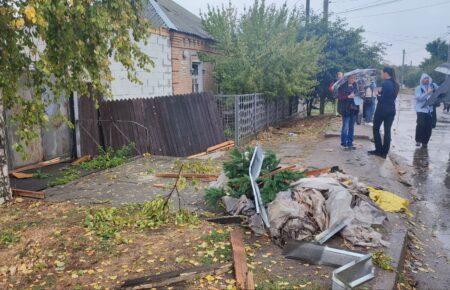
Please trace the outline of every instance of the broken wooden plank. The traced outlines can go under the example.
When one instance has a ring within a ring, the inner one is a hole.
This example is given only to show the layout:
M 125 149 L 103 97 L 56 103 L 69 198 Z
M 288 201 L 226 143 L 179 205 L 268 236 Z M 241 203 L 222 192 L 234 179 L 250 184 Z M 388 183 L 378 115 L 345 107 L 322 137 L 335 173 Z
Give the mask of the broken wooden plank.
M 231 270 L 233 265 L 230 263 L 222 264 L 210 266 L 200 266 L 185 270 L 181 270 L 164 273 L 157 275 L 134 279 L 125 281 L 121 288 L 124 289 L 146 289 L 166 287 L 178 283 L 185 282 L 194 280 L 202 278 L 208 275 L 221 275 Z
M 11 172 L 10 171 L 10 175 L 15 178 L 20 179 L 26 179 L 33 178 L 34 176 L 34 174 L 29 173 L 17 172 L 13 172 L 15 171 Z
M 225 147 L 234 146 L 235 141 L 227 141 L 207 148 L 206 153 L 210 153 L 221 149 Z
M 207 154 L 207 152 L 203 152 L 193 155 L 187 157 L 187 159 L 193 159 L 199 157 L 206 156 Z
M 247 260 L 243 238 L 243 234 L 241 229 L 238 228 L 233 230 L 230 234 L 230 239 L 232 248 L 234 265 L 235 275 L 236 280 L 238 289 L 247 290 L 253 290 L 254 288 L 253 276 L 251 273 L 249 276 L 249 270 L 247 264 Z M 253 284 L 253 288 L 248 288 L 252 286 Z
M 274 175 L 281 172 L 287 171 L 291 171 L 295 170 L 297 166 L 295 165 L 291 165 L 293 166 L 290 166 L 279 168 L 269 173 L 262 176 L 260 177 L 262 178 L 266 178 Z
M 158 188 L 163 188 L 163 189 L 167 187 L 165 184 L 153 184 L 153 187 Z
M 63 160 L 59 157 L 47 161 L 41 162 L 38 163 L 25 166 L 14 169 L 11 173 L 23 172 L 24 171 L 30 170 L 37 169 L 48 166 L 60 163 Z
M 332 173 L 340 171 L 340 168 L 337 166 L 333 166 L 335 167 L 329 167 L 315 170 L 309 171 L 304 172 L 306 176 L 311 177 L 311 176 L 315 176 L 327 173 Z
M 45 197 L 45 196 L 44 192 L 40 191 L 32 191 L 20 189 L 14 189 L 14 188 L 12 189 L 13 195 L 30 198 L 40 199 L 44 199 Z
M 182 174 L 174 173 L 159 173 L 155 174 L 156 177 L 167 178 L 178 178 L 179 176 L 184 177 L 190 179 L 195 179 L 193 178 L 200 179 L 211 179 L 216 180 L 218 177 L 218 175 L 211 174 L 207 174 L 189 173 L 180 173 Z
M 90 155 L 87 155 L 83 156 L 79 158 L 72 162 L 72 165 L 79 165 L 87 161 L 90 161 L 92 159 Z

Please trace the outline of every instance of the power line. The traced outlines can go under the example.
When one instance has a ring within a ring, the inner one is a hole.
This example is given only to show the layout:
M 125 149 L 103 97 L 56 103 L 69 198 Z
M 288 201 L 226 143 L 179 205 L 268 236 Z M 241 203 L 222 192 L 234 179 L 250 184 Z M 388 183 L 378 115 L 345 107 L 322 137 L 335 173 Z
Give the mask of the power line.
M 402 0 L 392 0 L 390 1 L 378 3 L 373 3 L 369 5 L 352 9 L 347 10 L 335 13 L 336 14 L 344 14 L 357 11 L 364 10 L 370 8 L 382 6 L 394 3 L 404 1 Z
M 386 15 L 390 15 L 395 14 L 412 11 L 418 10 L 426 8 L 430 8 L 445 5 L 450 4 L 449 0 L 444 2 L 440 2 L 433 5 L 430 5 L 412 8 L 408 9 L 400 10 L 389 12 L 376 14 L 361 16 L 356 17 L 352 17 L 352 19 L 363 18 L 379 16 Z

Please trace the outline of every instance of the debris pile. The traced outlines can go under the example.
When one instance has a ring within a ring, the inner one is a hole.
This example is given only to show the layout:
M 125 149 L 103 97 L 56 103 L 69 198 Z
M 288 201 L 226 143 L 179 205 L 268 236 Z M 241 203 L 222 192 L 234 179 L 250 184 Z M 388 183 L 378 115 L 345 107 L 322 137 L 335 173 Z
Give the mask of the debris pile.
M 357 178 L 338 171 L 334 168 L 313 171 L 317 177 L 313 177 L 307 172 L 296 171 L 295 167 L 288 167 L 287 172 L 299 172 L 301 177 L 287 186 L 278 187 L 278 192 L 270 195 L 263 191 L 265 185 L 261 181 L 261 177 L 270 176 L 267 164 L 275 164 L 271 171 L 280 172 L 276 158 L 273 154 L 269 155 L 272 161 L 268 161 L 260 149 L 256 146 L 251 159 L 249 150 L 239 154 L 235 153 L 234 158 L 235 162 L 228 162 L 225 167 L 227 173 L 232 172 L 243 175 L 241 179 L 250 180 L 253 197 L 240 187 L 245 186 L 247 191 L 250 186 L 241 182 L 238 189 L 232 194 L 227 194 L 225 189 L 231 185 L 236 187 L 238 176 L 233 176 L 233 180 L 229 180 L 228 175 L 222 174 L 218 181 L 210 185 L 216 192 L 215 198 L 220 198 L 227 213 L 233 216 L 246 216 L 250 227 L 257 234 L 262 235 L 268 233 L 276 244 L 283 246 L 288 240 L 307 241 L 315 241 L 321 244 L 338 233 L 346 240 L 355 246 L 368 247 L 388 246 L 380 233 L 375 230 L 373 226 L 382 226 L 386 218 L 382 197 L 397 200 L 399 205 L 395 210 L 402 210 L 407 212 L 407 202 L 396 195 L 370 187 L 360 182 Z M 251 161 L 238 163 L 235 159 Z M 244 168 L 248 165 L 248 173 Z

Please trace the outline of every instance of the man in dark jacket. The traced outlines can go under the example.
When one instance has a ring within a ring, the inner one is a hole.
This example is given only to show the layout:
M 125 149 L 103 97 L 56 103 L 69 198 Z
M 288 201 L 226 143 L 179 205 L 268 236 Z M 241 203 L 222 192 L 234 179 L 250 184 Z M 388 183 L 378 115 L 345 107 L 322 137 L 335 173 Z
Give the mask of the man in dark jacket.
M 354 76 L 350 76 L 347 82 L 340 87 L 338 91 L 338 111 L 342 118 L 341 144 L 344 150 L 356 149 L 353 144 L 354 136 L 354 128 L 359 112 L 359 107 L 355 105 L 354 99 L 358 91 Z

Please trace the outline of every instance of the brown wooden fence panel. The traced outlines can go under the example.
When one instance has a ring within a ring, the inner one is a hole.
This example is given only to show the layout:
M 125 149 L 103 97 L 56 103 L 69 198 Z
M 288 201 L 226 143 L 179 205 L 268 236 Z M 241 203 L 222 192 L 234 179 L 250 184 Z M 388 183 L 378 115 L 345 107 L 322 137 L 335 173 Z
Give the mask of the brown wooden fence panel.
M 99 110 L 101 134 L 96 135 L 103 138 L 102 143 L 107 147 L 119 148 L 131 142 L 135 143 L 137 153 L 143 153 L 148 152 L 156 155 L 179 156 L 187 156 L 204 151 L 209 147 L 226 141 L 215 100 L 213 95 L 207 94 L 193 94 L 176 96 L 160 97 L 149 99 L 142 99 L 107 101 L 101 102 Z
M 77 126 L 79 127 L 80 137 L 81 155 L 89 155 L 93 156 L 98 155 L 99 151 L 99 146 L 101 146 L 99 125 L 98 120 L 98 111 L 92 98 L 84 97 L 78 98 L 79 118 Z

